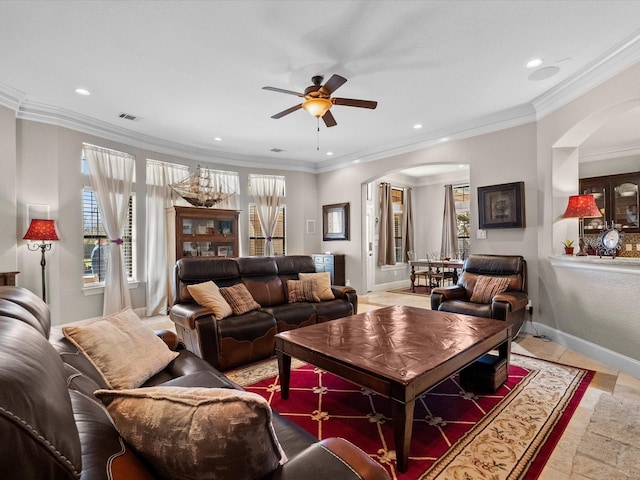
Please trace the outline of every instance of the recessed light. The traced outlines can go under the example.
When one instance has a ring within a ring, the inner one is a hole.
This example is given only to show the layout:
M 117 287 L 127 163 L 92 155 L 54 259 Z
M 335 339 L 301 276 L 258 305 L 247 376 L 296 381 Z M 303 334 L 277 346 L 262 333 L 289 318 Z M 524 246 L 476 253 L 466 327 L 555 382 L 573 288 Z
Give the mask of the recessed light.
M 357 159 L 352 162 L 355 164 L 359 163 L 362 161 L 359 159 Z
M 76 87 L 75 92 L 80 95 L 86 96 L 90 95 L 90 92 L 87 90 L 83 88 L 77 88 Z
M 443 137 L 438 140 L 441 142 L 441 143 L 449 141 L 449 137 Z
M 415 124 L 413 126 L 414 129 L 419 129 L 423 128 L 423 125 L 419 123 Z
M 326 153 L 327 156 L 332 156 L 334 153 L 330 151 L 329 151 L 327 152 Z
M 222 141 L 222 138 L 220 137 L 214 137 L 214 141 L 215 141 L 219 142 Z
M 541 65 L 542 65 L 543 61 L 541 58 L 535 58 L 531 60 L 526 64 L 527 69 L 528 68 L 535 68 Z

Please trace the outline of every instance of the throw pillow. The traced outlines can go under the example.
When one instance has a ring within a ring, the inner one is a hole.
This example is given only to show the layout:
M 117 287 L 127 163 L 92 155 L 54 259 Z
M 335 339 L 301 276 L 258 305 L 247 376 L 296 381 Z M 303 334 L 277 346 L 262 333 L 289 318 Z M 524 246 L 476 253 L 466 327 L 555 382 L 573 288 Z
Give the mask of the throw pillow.
M 243 283 L 238 283 L 232 286 L 220 288 L 220 292 L 231 307 L 234 315 L 240 315 L 256 309 L 261 308 L 260 304 L 255 301 L 251 294 Z
M 316 292 L 317 290 L 317 282 L 315 278 L 308 278 L 304 280 L 287 280 L 288 299 L 289 303 L 304 302 L 312 302 L 317 303 L 321 301 Z
M 330 272 L 321 272 L 317 273 L 299 273 L 299 280 L 304 280 L 308 278 L 315 278 L 317 282 L 317 295 L 322 301 L 335 299 L 335 297 L 331 288 L 331 281 Z
M 65 337 L 78 347 L 95 367 L 109 387 L 115 389 L 135 388 L 141 385 L 148 379 L 163 369 L 179 354 L 170 350 L 162 339 L 158 337 L 151 328 L 144 324 L 131 308 L 128 307 L 121 312 L 86 325 L 78 326 L 67 326 L 62 329 Z
M 233 311 L 231 307 L 223 297 L 217 285 L 211 281 L 187 286 L 189 292 L 193 298 L 198 304 L 208 308 L 213 311 L 214 315 L 217 320 L 227 317 L 233 314 Z
M 99 390 L 94 393 L 105 403 L 120 434 L 136 451 L 165 478 L 176 479 L 214 479 L 219 480 L 260 479 L 287 460 L 275 435 L 272 423 L 272 412 L 266 400 L 254 393 L 232 389 L 172 387 L 150 387 L 130 390 Z
M 495 295 L 504 291 L 508 288 L 509 282 L 509 277 L 498 277 L 484 276 L 480 275 L 476 282 L 470 301 L 476 303 L 481 303 L 486 304 L 490 303 L 492 299 Z

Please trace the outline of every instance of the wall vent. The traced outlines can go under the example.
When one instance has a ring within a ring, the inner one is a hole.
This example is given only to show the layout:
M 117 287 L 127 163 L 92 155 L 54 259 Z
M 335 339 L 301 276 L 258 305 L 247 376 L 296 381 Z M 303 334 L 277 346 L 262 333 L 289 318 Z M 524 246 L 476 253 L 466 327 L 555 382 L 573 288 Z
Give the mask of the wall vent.
M 138 117 L 137 116 L 125 113 L 120 113 L 119 116 L 119 118 L 133 121 L 137 121 L 138 119 Z
M 285 151 L 286 150 L 279 148 L 275 147 L 270 150 L 270 151 L 276 153 L 280 153 Z

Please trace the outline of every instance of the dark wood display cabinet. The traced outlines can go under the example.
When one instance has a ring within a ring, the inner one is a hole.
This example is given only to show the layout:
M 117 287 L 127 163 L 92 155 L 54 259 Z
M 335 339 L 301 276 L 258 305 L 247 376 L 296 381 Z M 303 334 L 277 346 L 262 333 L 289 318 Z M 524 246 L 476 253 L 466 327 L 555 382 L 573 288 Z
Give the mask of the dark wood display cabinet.
M 592 194 L 598 207 L 603 215 L 603 218 L 585 218 L 584 223 L 585 234 L 600 232 L 604 226 L 613 224 L 622 232 L 636 233 L 640 232 L 640 225 L 638 215 L 640 205 L 638 191 L 640 183 L 640 172 L 635 173 L 586 178 L 580 179 L 579 187 L 582 194 Z
M 239 211 L 196 207 L 176 207 L 167 208 L 167 219 L 169 258 L 171 268 L 178 259 L 185 257 L 235 257 L 239 255 L 238 231 L 238 223 Z

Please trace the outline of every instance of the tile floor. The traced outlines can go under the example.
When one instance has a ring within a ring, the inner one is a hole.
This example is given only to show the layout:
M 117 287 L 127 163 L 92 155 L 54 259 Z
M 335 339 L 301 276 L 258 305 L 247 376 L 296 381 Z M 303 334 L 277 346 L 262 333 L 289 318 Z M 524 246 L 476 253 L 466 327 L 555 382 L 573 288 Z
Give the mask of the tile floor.
M 535 338 L 529 334 L 521 334 L 512 345 L 512 351 L 548 360 L 597 371 L 595 376 L 541 475 L 538 480 L 586 480 L 597 477 L 582 476 L 575 471 L 574 460 L 579 461 L 582 457 L 576 455 L 578 447 L 590 421 L 596 405 L 602 393 L 632 392 L 640 397 L 640 380 L 618 371 L 606 365 L 593 361 L 550 340 Z M 384 306 L 400 304 L 429 309 L 428 296 L 399 294 L 381 291 L 371 293 L 359 297 L 358 313 L 369 311 Z M 172 324 L 165 315 L 146 319 L 152 328 L 172 328 Z M 621 473 L 623 478 L 631 478 Z

